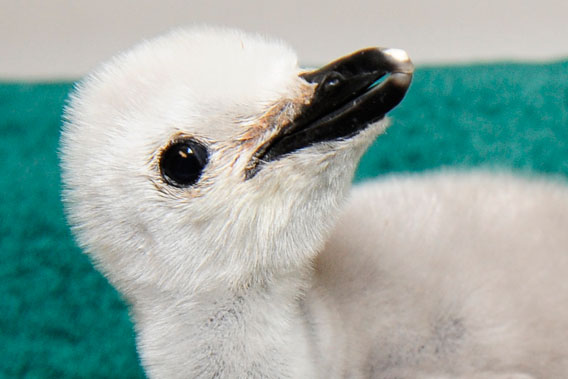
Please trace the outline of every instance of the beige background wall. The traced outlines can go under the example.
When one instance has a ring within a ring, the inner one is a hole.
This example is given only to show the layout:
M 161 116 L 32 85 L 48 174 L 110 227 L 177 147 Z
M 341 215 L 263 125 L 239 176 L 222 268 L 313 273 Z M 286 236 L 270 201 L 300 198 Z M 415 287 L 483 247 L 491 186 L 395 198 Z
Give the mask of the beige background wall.
M 298 52 L 303 64 L 319 64 L 362 47 L 377 45 L 405 48 L 417 64 L 507 60 L 549 60 L 568 56 L 568 0 L 472 0 L 468 1 L 448 0 L 392 0 L 340 1 L 330 0 L 306 1 L 292 0 L 281 2 L 257 1 L 107 0 L 0 0 L 0 78 L 22 78 L 41 79 L 74 78 L 82 75 L 99 61 L 142 39 L 181 25 L 200 23 L 227 25 L 274 35 L 287 40 Z

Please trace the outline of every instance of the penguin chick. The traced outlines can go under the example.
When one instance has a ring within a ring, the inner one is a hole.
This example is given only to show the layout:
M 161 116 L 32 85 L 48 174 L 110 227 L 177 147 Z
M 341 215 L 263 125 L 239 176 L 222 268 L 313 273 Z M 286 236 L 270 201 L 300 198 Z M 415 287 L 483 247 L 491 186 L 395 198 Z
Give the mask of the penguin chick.
M 177 31 L 142 44 L 102 66 L 78 85 L 67 108 L 61 146 L 64 198 L 67 214 L 79 244 L 129 303 L 137 333 L 137 347 L 147 375 L 158 378 L 345 378 L 561 378 L 568 370 L 568 345 L 563 337 L 567 327 L 568 288 L 562 283 L 568 267 L 566 227 L 568 223 L 568 192 L 564 186 L 502 175 L 452 174 L 387 179 L 351 190 L 352 175 L 363 152 L 386 127 L 385 115 L 401 101 L 410 83 L 413 67 L 407 55 L 400 50 L 371 48 L 359 51 L 316 70 L 299 70 L 294 52 L 282 42 L 234 30 L 195 28 Z

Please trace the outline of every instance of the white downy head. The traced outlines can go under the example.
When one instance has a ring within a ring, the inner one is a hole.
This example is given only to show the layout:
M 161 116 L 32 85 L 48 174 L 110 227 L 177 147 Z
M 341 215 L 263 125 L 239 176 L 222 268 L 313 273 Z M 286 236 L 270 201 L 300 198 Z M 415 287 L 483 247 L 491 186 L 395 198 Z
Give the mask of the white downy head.
M 385 121 L 376 122 L 353 136 L 316 143 L 264 163 L 260 160 L 255 176 L 248 178 L 246 172 L 260 146 L 283 131 L 312 100 L 317 86 L 303 79 L 294 52 L 282 42 L 232 30 L 208 28 L 196 28 L 174 32 L 142 44 L 106 64 L 78 85 L 67 109 L 61 149 L 66 210 L 79 242 L 118 289 L 133 300 L 139 288 L 188 291 L 206 290 L 213 286 L 246 286 L 253 280 L 269 279 L 273 274 L 308 267 L 311 259 L 322 245 L 340 202 L 347 192 L 357 163 L 364 150 L 385 127 Z M 166 151 L 178 141 L 192 140 L 206 149 L 207 161 L 196 183 L 188 186 L 174 186 L 164 177 L 161 162 Z

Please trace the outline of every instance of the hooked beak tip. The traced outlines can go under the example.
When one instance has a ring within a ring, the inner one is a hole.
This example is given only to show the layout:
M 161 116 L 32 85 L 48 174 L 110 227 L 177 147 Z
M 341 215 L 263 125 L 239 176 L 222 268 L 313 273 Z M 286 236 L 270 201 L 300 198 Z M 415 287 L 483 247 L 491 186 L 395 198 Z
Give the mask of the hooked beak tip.
M 391 48 L 384 49 L 380 49 L 387 59 L 391 60 L 393 68 L 394 68 L 393 72 L 408 74 L 413 74 L 414 70 L 414 66 L 407 52 L 401 49 Z

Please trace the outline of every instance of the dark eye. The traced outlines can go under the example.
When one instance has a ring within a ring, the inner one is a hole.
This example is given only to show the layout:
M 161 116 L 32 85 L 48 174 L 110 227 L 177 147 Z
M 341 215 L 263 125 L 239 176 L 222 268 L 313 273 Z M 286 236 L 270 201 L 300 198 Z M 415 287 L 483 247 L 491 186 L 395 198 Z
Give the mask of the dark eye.
M 196 183 L 199 179 L 203 169 L 207 163 L 208 159 L 208 153 L 206 148 L 199 143 L 193 140 L 184 140 L 171 145 L 162 153 L 160 161 L 160 168 L 162 177 L 170 184 L 177 187 L 187 187 Z

